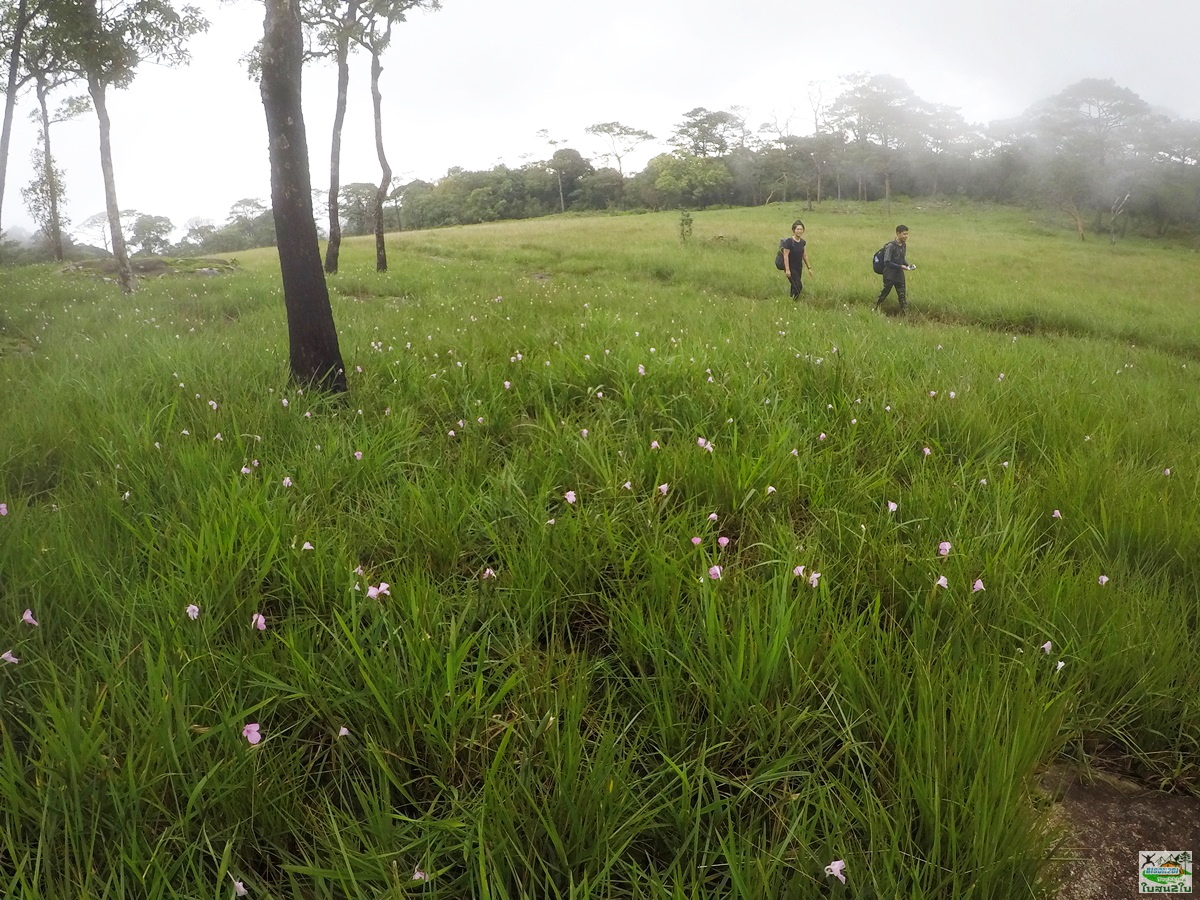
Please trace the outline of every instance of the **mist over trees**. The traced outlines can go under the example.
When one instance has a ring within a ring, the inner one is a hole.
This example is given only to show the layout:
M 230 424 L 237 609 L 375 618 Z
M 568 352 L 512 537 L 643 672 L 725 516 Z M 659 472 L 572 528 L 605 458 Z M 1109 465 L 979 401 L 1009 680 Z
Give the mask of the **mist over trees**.
M 774 201 L 817 203 L 827 200 L 889 201 L 895 195 L 933 198 L 951 196 L 1060 210 L 1082 238 L 1097 232 L 1112 238 L 1133 226 L 1153 235 L 1200 231 L 1200 123 L 1169 119 L 1131 91 L 1110 80 L 1086 79 L 1032 105 L 1021 117 L 984 126 L 968 123 L 956 109 L 919 98 L 903 80 L 889 75 L 855 74 L 842 79 L 841 90 L 828 101 L 814 95 L 812 133 L 793 134 L 789 120 L 752 125 L 739 108 L 712 111 L 701 107 L 684 112 L 669 140 L 674 151 L 654 156 L 641 172 L 630 174 L 597 163 L 627 155 L 601 145 L 594 161 L 558 141 L 553 158 L 515 168 L 502 165 L 483 172 L 453 168 L 438 182 L 414 181 L 395 187 L 389 228 L 415 229 L 545 215 L 559 211 L 695 208 L 717 205 L 757 205 Z M 617 121 L 586 128 L 591 137 L 647 135 Z

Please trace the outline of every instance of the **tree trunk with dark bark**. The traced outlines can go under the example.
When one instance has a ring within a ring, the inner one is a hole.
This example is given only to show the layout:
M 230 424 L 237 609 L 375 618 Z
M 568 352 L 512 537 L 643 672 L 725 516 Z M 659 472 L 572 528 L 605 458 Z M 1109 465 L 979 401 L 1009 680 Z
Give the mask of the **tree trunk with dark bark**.
M 12 47 L 9 59 L 9 68 L 6 89 L 6 95 L 2 129 L 0 129 L 0 212 L 2 210 L 13 118 L 15 107 L 21 46 L 27 21 L 27 0 L 19 0 Z
M 287 314 L 291 374 L 297 383 L 333 392 L 345 392 L 347 383 L 322 264 L 311 198 L 311 181 L 301 99 L 301 79 L 303 44 L 299 0 L 267 0 L 262 53 L 261 92 L 268 129 L 273 211 Z
M 49 238 L 55 261 L 62 262 L 65 257 L 63 245 L 59 204 L 60 187 L 58 181 L 51 148 L 50 131 L 50 120 L 47 101 L 49 87 L 43 74 L 38 74 L 37 93 L 41 116 L 43 144 L 43 176 L 45 180 L 49 206 Z
M 340 156 L 343 126 L 347 107 L 349 72 L 348 60 L 350 43 L 350 31 L 357 17 L 358 0 L 352 0 L 342 21 L 343 27 L 337 41 L 336 56 L 338 71 L 337 94 L 330 155 L 330 186 L 327 199 L 329 218 L 329 235 L 325 259 L 325 273 L 336 274 L 338 270 L 341 236 L 339 200 L 340 184 Z
M 381 168 L 381 180 L 375 196 L 374 213 L 374 224 L 378 272 L 386 272 L 388 267 L 384 237 L 384 219 L 383 206 L 392 177 L 392 172 L 384 151 L 381 117 L 381 93 L 379 87 L 379 80 L 382 68 L 378 49 L 372 51 L 371 76 L 371 86 L 373 105 L 376 151 Z
M 99 121 L 100 157 L 105 191 L 106 207 L 112 241 L 112 250 L 116 266 L 118 280 L 124 293 L 132 293 L 137 289 L 121 226 L 119 205 L 117 200 L 111 146 L 111 126 L 106 104 L 106 86 L 93 72 L 88 74 L 89 93 Z

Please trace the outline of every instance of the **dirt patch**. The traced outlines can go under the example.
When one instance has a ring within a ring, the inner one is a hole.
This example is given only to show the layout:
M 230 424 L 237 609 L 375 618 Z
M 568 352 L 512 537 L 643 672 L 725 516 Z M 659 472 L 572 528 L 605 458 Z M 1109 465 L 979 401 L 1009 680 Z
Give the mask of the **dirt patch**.
M 1042 777 L 1043 788 L 1058 801 L 1052 813 L 1052 823 L 1065 834 L 1058 850 L 1054 877 L 1061 885 L 1056 900 L 1111 900 L 1138 895 L 1138 872 L 1142 861 L 1139 851 L 1189 851 L 1193 857 L 1200 851 L 1200 798 L 1157 791 L 1129 779 L 1097 772 L 1087 773 L 1086 781 L 1072 768 L 1057 765 Z
M 237 267 L 236 261 L 227 259 L 213 258 L 180 258 L 134 257 L 129 260 L 135 276 L 143 278 L 173 275 L 185 275 L 212 276 L 224 274 L 234 271 Z M 89 275 L 115 279 L 117 275 L 115 259 L 91 259 L 70 264 L 60 271 L 64 273 Z

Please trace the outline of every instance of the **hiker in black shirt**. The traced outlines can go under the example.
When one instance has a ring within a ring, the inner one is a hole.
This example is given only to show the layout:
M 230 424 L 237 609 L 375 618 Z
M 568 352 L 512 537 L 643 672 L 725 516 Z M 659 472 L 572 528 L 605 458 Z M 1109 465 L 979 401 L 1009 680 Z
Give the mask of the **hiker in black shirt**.
M 875 304 L 876 309 L 882 306 L 894 286 L 896 291 L 901 313 L 907 312 L 907 305 L 905 272 L 917 268 L 906 262 L 906 243 L 910 232 L 906 225 L 897 225 L 896 230 L 896 238 L 886 245 L 884 252 L 883 288 Z
M 808 260 L 806 252 L 806 242 L 803 238 L 805 228 L 802 221 L 796 220 L 792 227 L 792 236 L 784 240 L 780 247 L 783 259 L 784 271 L 790 283 L 790 295 L 793 300 L 797 300 L 803 291 L 802 278 L 802 266 L 806 267 L 811 275 L 812 268 Z

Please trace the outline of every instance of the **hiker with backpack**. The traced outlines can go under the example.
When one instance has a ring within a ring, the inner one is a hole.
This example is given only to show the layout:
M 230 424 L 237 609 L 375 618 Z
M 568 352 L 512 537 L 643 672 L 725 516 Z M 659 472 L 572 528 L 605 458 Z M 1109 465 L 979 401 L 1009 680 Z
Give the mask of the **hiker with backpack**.
M 883 288 L 875 303 L 875 308 L 879 309 L 885 301 L 892 289 L 895 288 L 901 313 L 906 313 L 907 307 L 905 272 L 916 268 L 915 264 L 908 264 L 906 260 L 906 245 L 909 234 L 909 228 L 902 224 L 896 227 L 896 237 L 879 250 L 873 257 L 873 271 L 883 276 Z
M 798 300 L 803 290 L 802 279 L 802 266 L 807 268 L 810 275 L 813 271 L 806 254 L 806 242 L 803 237 L 806 228 L 801 220 L 796 220 L 792 227 L 792 236 L 782 240 L 776 258 L 776 267 L 784 272 L 790 282 L 790 295 L 792 300 Z

